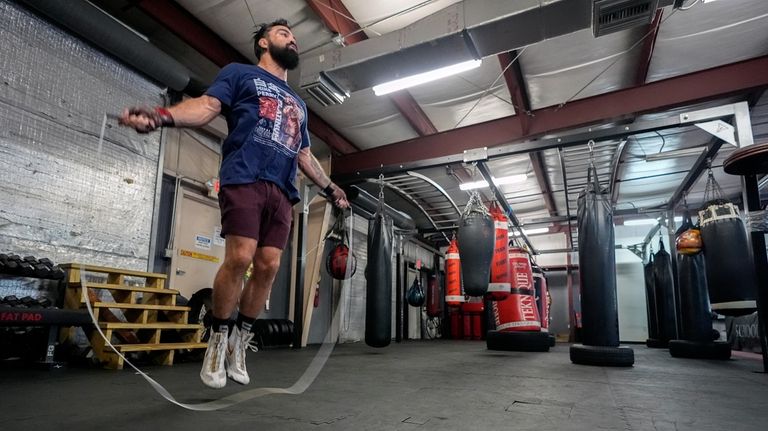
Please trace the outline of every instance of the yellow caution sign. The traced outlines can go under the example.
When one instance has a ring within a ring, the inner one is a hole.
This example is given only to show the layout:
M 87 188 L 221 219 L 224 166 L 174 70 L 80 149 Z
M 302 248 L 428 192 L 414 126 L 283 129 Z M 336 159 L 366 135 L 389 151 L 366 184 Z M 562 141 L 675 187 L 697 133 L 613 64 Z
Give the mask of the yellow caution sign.
M 180 249 L 179 252 L 180 256 L 182 256 L 208 261 L 215 263 L 219 263 L 221 261 L 218 257 L 201 253 L 188 250 Z

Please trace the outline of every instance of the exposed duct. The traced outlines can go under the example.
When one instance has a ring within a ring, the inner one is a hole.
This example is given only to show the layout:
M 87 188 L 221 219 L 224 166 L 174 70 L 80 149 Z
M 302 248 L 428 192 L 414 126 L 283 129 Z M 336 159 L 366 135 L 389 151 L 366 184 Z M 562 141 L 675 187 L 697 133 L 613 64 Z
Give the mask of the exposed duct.
M 452 5 L 402 29 L 344 47 L 338 47 L 320 54 L 303 56 L 300 81 L 302 89 L 317 86 L 322 76 L 350 93 L 399 78 L 516 49 L 548 39 L 592 27 L 594 0 L 467 0 Z M 671 5 L 674 0 L 652 0 L 659 7 Z
M 635 26 L 650 24 L 656 12 L 658 0 L 594 0 L 593 15 L 593 33 L 595 37 L 599 37 L 608 34 L 624 30 Z
M 202 87 L 197 80 L 192 79 L 190 71 L 174 59 L 142 38 L 124 25 L 86 1 L 21 0 L 22 2 L 60 25 L 76 34 L 160 83 L 176 91 L 186 91 L 193 94 L 202 92 Z

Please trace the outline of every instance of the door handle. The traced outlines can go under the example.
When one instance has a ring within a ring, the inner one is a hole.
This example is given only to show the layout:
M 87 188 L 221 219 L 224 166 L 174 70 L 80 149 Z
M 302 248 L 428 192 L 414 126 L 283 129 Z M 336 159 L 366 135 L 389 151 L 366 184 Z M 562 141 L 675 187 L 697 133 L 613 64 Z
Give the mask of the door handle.
M 176 275 L 182 276 L 186 274 L 186 271 L 182 270 L 179 268 L 177 268 L 176 271 Z

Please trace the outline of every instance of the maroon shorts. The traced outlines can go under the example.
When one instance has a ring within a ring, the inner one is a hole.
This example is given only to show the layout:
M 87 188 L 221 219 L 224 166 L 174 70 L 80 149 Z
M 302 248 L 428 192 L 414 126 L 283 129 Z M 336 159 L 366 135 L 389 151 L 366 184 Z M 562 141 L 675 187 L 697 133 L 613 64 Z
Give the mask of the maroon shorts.
M 284 249 L 287 243 L 290 231 L 292 218 L 292 204 L 282 190 L 273 183 L 265 181 L 259 181 L 254 183 L 222 186 L 218 195 L 222 221 L 222 227 L 221 236 L 226 238 L 228 234 L 252 238 L 258 240 L 258 247 L 269 246 Z

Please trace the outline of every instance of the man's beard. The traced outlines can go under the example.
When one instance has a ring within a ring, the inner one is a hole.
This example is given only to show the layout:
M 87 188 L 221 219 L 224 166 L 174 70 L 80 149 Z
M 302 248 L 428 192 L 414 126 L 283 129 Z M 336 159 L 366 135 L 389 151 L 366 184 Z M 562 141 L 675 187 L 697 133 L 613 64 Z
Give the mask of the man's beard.
M 274 61 L 283 68 L 287 70 L 293 70 L 298 66 L 299 60 L 299 55 L 296 50 L 289 48 L 289 44 L 282 48 L 270 43 L 268 49 L 271 56 Z

